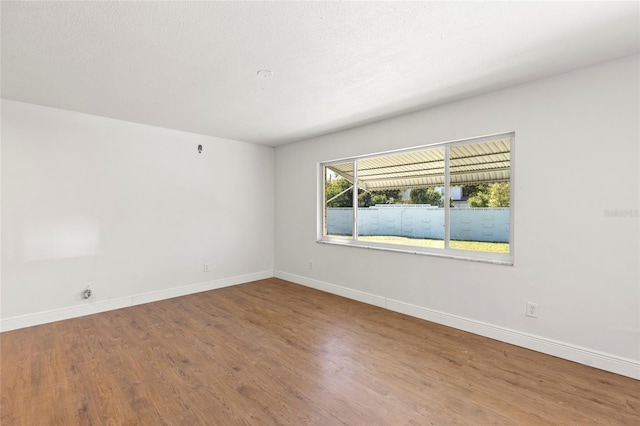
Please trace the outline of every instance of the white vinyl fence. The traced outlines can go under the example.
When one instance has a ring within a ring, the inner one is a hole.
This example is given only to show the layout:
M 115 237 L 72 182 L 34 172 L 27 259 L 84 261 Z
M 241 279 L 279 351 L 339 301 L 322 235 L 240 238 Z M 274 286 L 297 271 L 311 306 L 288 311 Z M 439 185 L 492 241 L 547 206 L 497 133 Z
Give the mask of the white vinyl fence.
M 365 208 L 358 208 L 358 222 L 359 236 L 398 236 L 412 238 L 435 239 L 444 239 L 444 209 L 425 205 L 395 204 L 383 204 Z M 509 242 L 509 208 L 450 208 L 450 240 L 494 242 Z M 327 233 L 334 235 L 353 235 L 352 208 L 327 208 Z

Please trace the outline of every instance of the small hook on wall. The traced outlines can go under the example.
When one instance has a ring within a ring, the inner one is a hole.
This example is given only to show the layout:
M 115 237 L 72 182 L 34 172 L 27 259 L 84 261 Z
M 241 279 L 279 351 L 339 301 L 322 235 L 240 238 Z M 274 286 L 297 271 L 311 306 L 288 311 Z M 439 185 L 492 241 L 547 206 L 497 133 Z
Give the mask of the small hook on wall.
M 197 149 L 198 151 L 198 153 L 202 153 L 202 149 L 203 149 L 202 145 L 198 145 Z

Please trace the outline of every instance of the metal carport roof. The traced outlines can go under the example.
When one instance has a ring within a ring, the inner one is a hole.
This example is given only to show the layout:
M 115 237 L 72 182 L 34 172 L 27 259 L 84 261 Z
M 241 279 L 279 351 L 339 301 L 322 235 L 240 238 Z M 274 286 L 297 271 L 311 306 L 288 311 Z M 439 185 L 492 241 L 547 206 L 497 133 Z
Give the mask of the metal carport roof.
M 368 191 L 444 186 L 444 166 L 445 148 L 441 147 L 366 158 L 357 160 L 358 168 L 358 187 Z M 449 168 L 451 186 L 456 186 L 500 182 L 508 182 L 510 178 L 510 137 L 487 142 L 451 146 Z M 328 169 L 353 183 L 353 162 L 327 165 Z

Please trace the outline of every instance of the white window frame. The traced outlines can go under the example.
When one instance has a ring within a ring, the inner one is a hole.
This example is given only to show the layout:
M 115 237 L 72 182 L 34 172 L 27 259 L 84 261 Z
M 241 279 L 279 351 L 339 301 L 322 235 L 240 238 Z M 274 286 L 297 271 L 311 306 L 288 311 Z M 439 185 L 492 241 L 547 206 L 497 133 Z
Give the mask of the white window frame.
M 317 242 L 319 243 L 379 250 L 450 258 L 505 265 L 514 265 L 514 239 L 515 173 L 515 132 L 507 132 L 477 137 L 441 142 L 408 148 L 325 161 L 317 163 L 318 187 Z M 510 170 L 509 245 L 509 253 L 497 253 L 449 248 L 450 236 L 450 208 L 448 202 L 444 202 L 444 248 L 419 247 L 408 245 L 368 241 L 362 241 L 358 239 L 358 192 L 357 163 L 361 160 L 415 151 L 422 151 L 430 149 L 445 148 L 445 171 L 444 200 L 449 200 L 450 196 L 449 153 L 451 147 L 492 141 L 510 138 Z M 346 163 L 352 161 L 354 169 L 353 196 L 353 235 L 349 238 L 339 238 L 327 236 L 325 230 L 325 167 L 334 164 Z

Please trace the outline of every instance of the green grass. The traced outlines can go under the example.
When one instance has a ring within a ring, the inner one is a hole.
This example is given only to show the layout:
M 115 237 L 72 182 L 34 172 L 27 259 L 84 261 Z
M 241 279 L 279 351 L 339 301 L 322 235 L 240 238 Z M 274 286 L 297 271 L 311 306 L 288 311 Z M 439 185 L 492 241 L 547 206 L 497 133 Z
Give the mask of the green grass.
M 364 241 L 372 241 L 385 243 L 406 245 L 422 247 L 444 248 L 444 240 L 424 239 L 390 236 L 360 236 L 357 240 Z M 498 243 L 467 241 L 452 241 L 450 243 L 450 248 L 465 250 L 501 253 L 509 253 L 509 243 Z

